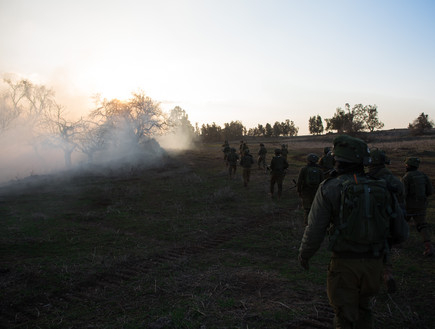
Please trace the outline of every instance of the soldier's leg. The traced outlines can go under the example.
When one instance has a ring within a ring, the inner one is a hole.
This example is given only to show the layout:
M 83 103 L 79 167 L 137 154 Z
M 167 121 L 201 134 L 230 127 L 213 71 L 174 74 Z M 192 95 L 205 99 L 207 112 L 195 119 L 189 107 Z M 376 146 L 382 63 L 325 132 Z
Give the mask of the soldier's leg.
M 272 197 L 274 193 L 274 186 L 276 182 L 276 175 L 272 174 L 271 176 L 270 185 L 270 193 Z
M 278 192 L 278 198 L 280 199 L 282 195 L 283 185 L 283 181 L 284 177 L 280 176 L 277 178 Z
M 382 280 L 383 266 L 383 259 L 381 258 L 379 259 L 369 259 L 361 260 L 361 276 L 360 296 L 359 305 L 359 315 L 357 323 L 355 328 L 360 329 L 371 328 L 373 327 L 373 323 L 372 304 L 373 298 L 379 292 Z
M 247 186 L 248 180 L 248 170 L 244 168 L 243 171 L 243 182 L 245 187 Z
M 359 280 L 358 273 L 351 267 L 355 260 L 342 259 L 332 258 L 328 267 L 327 280 L 327 292 L 330 303 L 335 312 L 334 323 L 334 328 L 341 329 L 354 328 L 354 324 L 357 322 L 359 313 Z

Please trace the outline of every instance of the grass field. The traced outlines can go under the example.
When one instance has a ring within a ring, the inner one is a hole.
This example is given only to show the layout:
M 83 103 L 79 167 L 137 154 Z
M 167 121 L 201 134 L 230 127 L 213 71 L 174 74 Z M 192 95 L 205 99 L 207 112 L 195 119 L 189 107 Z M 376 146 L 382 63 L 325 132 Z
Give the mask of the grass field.
M 268 150 L 269 163 L 274 148 L 285 142 L 289 145 L 289 170 L 284 183 L 284 194 L 281 200 L 271 199 L 268 194 L 269 176 L 254 166 L 249 187 L 243 188 L 240 168 L 234 181 L 228 179 L 220 143 L 201 145 L 195 150 L 171 152 L 151 167 L 129 166 L 116 170 L 96 168 L 56 175 L 32 176 L 0 187 L 0 328 L 186 328 L 332 328 L 332 311 L 328 303 L 325 288 L 329 252 L 323 247 L 311 261 L 310 272 L 304 272 L 296 260 L 303 230 L 302 215 L 297 194 L 291 187 L 308 152 L 322 153 L 323 147 L 331 144 L 332 136 L 301 137 L 284 140 L 248 140 L 251 152 L 256 154 L 259 142 L 264 142 Z M 376 328 L 434 328 L 435 273 L 434 258 L 424 258 L 421 238 L 412 225 L 410 239 L 393 252 L 394 271 L 399 291 L 389 296 L 384 287 L 374 302 Z M 398 176 L 404 175 L 403 159 L 409 154 L 422 157 L 421 170 L 435 179 L 435 138 L 427 137 L 409 139 L 388 137 L 371 139 L 370 145 L 384 148 L 392 160 L 391 170 Z M 432 197 L 428 211 L 428 222 L 434 225 L 435 203 Z M 238 140 L 231 145 L 238 148 Z

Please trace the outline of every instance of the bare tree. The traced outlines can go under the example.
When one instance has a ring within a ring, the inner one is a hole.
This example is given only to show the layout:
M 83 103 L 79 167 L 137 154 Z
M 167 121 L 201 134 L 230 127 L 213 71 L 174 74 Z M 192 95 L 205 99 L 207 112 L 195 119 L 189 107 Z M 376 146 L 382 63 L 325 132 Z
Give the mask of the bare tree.
M 107 100 L 108 99 L 97 100 L 97 108 L 91 112 L 91 118 L 98 119 L 99 124 L 105 126 L 106 134 L 111 134 L 114 143 L 118 143 L 121 136 L 137 144 L 162 133 L 166 131 L 168 127 L 168 121 L 166 116 L 160 108 L 160 104 L 154 101 L 149 97 L 144 94 L 145 93 L 141 91 L 132 94 L 132 98 L 127 101 L 121 101 L 117 99 Z
M 75 121 L 70 121 L 66 119 L 66 112 L 64 107 L 54 102 L 44 113 L 44 119 L 43 123 L 46 130 L 45 137 L 45 144 L 55 148 L 59 148 L 64 152 L 65 166 L 70 169 L 72 163 L 71 157 L 77 146 L 77 136 L 82 127 L 83 123 L 82 119 Z

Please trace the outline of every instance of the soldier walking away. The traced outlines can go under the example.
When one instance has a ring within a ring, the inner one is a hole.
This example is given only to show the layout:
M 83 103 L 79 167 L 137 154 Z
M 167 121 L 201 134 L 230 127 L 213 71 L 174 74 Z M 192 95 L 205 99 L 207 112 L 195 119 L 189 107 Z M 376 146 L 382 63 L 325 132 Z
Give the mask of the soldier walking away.
M 231 148 L 227 158 L 228 164 L 228 169 L 229 177 L 230 179 L 234 179 L 235 177 L 237 166 L 237 162 L 239 158 L 238 153 L 237 155 L 236 150 L 235 148 Z
M 286 170 L 289 166 L 285 158 L 281 156 L 281 149 L 275 149 L 275 155 L 272 159 L 269 168 L 271 172 L 270 189 L 270 194 L 273 199 L 274 193 L 274 188 L 275 182 L 277 185 L 278 195 L 278 199 L 280 199 L 282 195 L 282 190 L 283 182 L 286 172 Z
M 228 165 L 228 160 L 227 162 L 228 156 L 229 152 L 230 154 L 231 149 L 227 140 L 226 139 L 223 145 L 222 144 L 224 156 L 224 161 L 226 165 L 227 167 Z
M 380 291 L 383 269 L 383 256 L 386 246 L 386 240 L 389 235 L 397 242 L 406 240 L 409 232 L 405 219 L 387 211 L 393 199 L 387 188 L 386 180 L 374 180 L 367 177 L 364 172 L 364 166 L 369 160 L 369 152 L 366 142 L 346 135 L 341 135 L 334 139 L 333 153 L 336 161 L 335 169 L 330 178 L 321 183 L 316 193 L 301 242 L 298 259 L 304 269 L 309 270 L 309 259 L 317 252 L 327 232 L 330 240 L 329 249 L 333 253 L 327 270 L 327 295 L 334 312 L 334 328 L 373 328 L 372 299 Z
M 333 171 L 334 165 L 334 158 L 332 155 L 331 148 L 329 147 L 324 147 L 323 154 L 319 160 L 319 164 L 323 171 L 325 179 L 329 177 L 329 174 Z
M 240 157 L 242 157 L 244 153 L 245 150 L 250 148 L 248 147 L 247 143 L 242 140 L 241 141 L 239 147 L 239 151 Z
M 281 154 L 283 158 L 287 161 L 288 151 L 288 149 L 286 145 L 284 144 L 282 144 L 281 147 Z
M 243 179 L 244 187 L 247 187 L 248 183 L 249 183 L 250 179 L 251 168 L 254 163 L 254 161 L 252 156 L 249 151 L 249 149 L 246 149 L 240 161 L 240 165 L 242 166 L 243 170 Z
M 406 218 L 408 222 L 413 219 L 416 226 L 417 230 L 422 236 L 424 244 L 424 249 L 423 256 L 434 256 L 434 248 L 432 244 L 428 224 L 426 221 L 426 211 L 428 204 L 428 197 L 433 194 L 433 188 L 428 176 L 421 171 L 418 170 L 420 163 L 420 159 L 417 157 L 410 157 L 405 160 L 406 174 L 401 178 L 405 189 L 406 210 L 407 214 Z
M 368 167 L 368 174 L 371 178 L 378 179 L 383 179 L 387 181 L 389 190 L 393 193 L 396 198 L 401 210 L 404 215 L 405 211 L 405 192 L 404 187 L 399 178 L 393 175 L 393 173 L 385 166 L 390 164 L 390 160 L 384 151 L 377 148 L 371 148 L 370 153 L 371 162 Z M 387 251 L 384 258 L 384 271 L 383 278 L 387 288 L 387 293 L 394 293 L 397 289 L 395 280 L 392 271 L 393 265 L 392 267 L 391 255 Z M 391 241 L 388 241 L 390 249 L 392 246 Z
M 267 150 L 262 142 L 261 144 L 260 142 L 260 148 L 258 152 L 258 162 L 257 160 L 258 168 L 260 169 L 264 169 L 262 170 L 266 171 L 266 158 Z
M 318 187 L 319 185 L 324 179 L 323 173 L 320 167 L 317 163 L 319 158 L 316 154 L 310 153 L 307 157 L 307 165 L 301 168 L 299 172 L 297 183 L 297 190 L 298 194 L 302 201 L 302 205 L 304 212 L 304 224 L 307 225 L 308 223 L 308 215 Z

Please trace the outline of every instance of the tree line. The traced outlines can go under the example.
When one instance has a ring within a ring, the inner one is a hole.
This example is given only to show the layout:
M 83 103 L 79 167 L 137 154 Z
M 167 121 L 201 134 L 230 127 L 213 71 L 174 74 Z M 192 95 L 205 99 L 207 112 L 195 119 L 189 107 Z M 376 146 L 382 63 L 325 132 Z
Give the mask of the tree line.
M 133 150 L 138 149 L 155 137 L 166 134 L 182 134 L 194 140 L 209 142 L 237 139 L 246 136 L 264 137 L 297 136 L 299 129 L 292 120 L 288 119 L 282 122 L 259 124 L 255 127 L 247 129 L 239 120 L 228 122 L 222 127 L 213 122 L 212 124 L 192 125 L 185 110 L 177 106 L 168 113 L 161 110 L 160 104 L 149 97 L 143 91 L 133 92 L 130 99 L 125 100 L 111 99 L 103 99 L 97 94 L 94 98 L 95 106 L 87 115 L 76 120 L 71 120 L 65 108 L 56 101 L 54 91 L 42 85 L 37 85 L 26 79 L 15 81 L 5 78 L 6 87 L 0 94 L 0 135 L 15 127 L 22 127 L 30 137 L 29 141 L 36 153 L 43 147 L 57 148 L 63 151 L 66 167 L 71 166 L 73 152 L 80 152 L 91 162 L 99 152 L 114 150 Z M 322 118 L 318 115 L 309 118 L 308 124 L 310 133 L 314 135 L 322 134 L 325 130 L 351 134 L 363 131 L 372 131 L 383 128 L 384 124 L 379 120 L 377 106 L 357 104 L 351 108 L 349 104 L 345 104 L 345 109 L 337 108 L 333 116 L 324 120 L 327 125 L 324 129 Z M 422 112 L 408 127 L 413 134 L 421 134 L 432 128 L 434 123 Z

